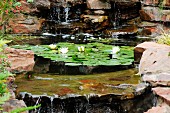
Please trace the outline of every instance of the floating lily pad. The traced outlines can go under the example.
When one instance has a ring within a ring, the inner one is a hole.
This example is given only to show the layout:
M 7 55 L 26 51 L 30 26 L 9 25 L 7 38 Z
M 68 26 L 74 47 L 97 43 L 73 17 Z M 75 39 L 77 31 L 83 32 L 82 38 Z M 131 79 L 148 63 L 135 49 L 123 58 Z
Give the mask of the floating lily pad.
M 63 42 L 61 42 L 56 44 L 57 48 L 56 50 L 51 50 L 49 47 L 49 45 L 41 45 L 37 46 L 27 45 L 19 45 L 11 46 L 14 48 L 30 50 L 34 51 L 34 52 L 37 56 L 41 56 L 45 58 L 49 59 L 53 61 L 64 61 L 66 66 L 77 66 L 81 65 L 92 66 L 107 66 L 126 65 L 130 65 L 132 64 L 134 60 L 133 47 L 125 46 L 118 47 L 120 48 L 120 50 L 117 54 L 113 54 L 112 56 L 112 49 L 114 46 L 101 43 L 96 43 L 78 44 Z M 60 48 L 68 48 L 68 52 L 64 54 L 59 53 L 58 49 Z M 77 48 L 81 46 L 85 47 L 84 51 L 79 52 Z

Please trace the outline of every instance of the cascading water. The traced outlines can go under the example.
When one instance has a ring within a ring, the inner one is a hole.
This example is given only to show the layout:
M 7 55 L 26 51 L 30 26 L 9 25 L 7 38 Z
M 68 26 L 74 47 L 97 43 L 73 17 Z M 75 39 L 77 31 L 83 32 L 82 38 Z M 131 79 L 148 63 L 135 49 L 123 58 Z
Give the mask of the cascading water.
M 114 29 L 118 29 L 122 27 L 121 13 L 119 7 L 118 7 L 116 2 L 113 2 L 111 6 L 111 13 L 109 13 L 110 20 L 112 24 L 113 28 Z
M 67 8 L 64 8 L 65 16 L 65 23 L 68 23 L 69 12 L 70 8 L 69 7 L 65 7 Z
M 35 105 L 34 101 L 41 105 L 41 107 L 33 110 L 29 111 L 29 113 L 142 113 L 152 106 L 154 104 L 152 100 L 154 99 L 154 95 L 152 94 L 146 94 L 141 97 L 139 97 L 129 100 L 120 100 L 115 98 L 115 95 L 110 95 L 100 96 L 94 95 L 92 94 L 87 100 L 86 96 L 67 95 L 69 96 L 67 97 L 56 97 L 42 96 L 36 97 L 32 95 L 29 95 L 29 97 L 26 93 L 27 96 L 23 95 L 23 99 L 24 99 L 27 105 Z

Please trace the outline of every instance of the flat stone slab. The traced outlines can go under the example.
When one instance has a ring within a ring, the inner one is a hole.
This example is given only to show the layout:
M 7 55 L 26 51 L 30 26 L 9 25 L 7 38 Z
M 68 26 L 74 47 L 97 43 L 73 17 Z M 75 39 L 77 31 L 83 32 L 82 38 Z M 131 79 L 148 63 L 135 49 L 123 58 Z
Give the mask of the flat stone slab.
M 166 102 L 170 103 L 170 88 L 168 87 L 155 87 L 157 88 L 152 88 L 152 89 L 154 93 L 162 98 L 164 99 L 162 100 L 166 100 Z
M 148 74 L 148 75 L 160 73 L 165 72 L 169 73 L 170 71 L 169 64 L 170 66 L 170 55 L 169 57 L 170 50 L 170 46 L 161 44 L 158 44 L 154 42 L 145 42 L 136 46 L 134 52 L 135 50 L 135 61 L 140 61 L 139 68 L 139 74 Z M 140 58 L 141 56 L 141 60 Z
M 155 74 L 147 75 L 147 74 L 142 77 L 144 82 L 145 81 L 146 81 L 151 83 L 153 87 L 154 86 L 170 86 L 170 73 L 161 73 L 159 74 Z

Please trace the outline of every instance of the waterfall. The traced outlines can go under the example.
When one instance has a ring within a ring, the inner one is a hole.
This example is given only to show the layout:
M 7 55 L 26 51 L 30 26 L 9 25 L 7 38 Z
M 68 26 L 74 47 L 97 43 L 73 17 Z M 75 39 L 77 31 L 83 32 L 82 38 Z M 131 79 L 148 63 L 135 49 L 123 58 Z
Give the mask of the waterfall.
M 111 13 L 109 15 L 111 19 L 110 18 L 113 28 L 113 29 L 117 29 L 121 27 L 122 26 L 121 23 L 121 14 L 120 9 L 116 3 L 118 2 L 113 2 L 111 5 Z
M 68 23 L 68 19 L 70 7 L 69 9 L 68 5 L 65 9 L 64 7 L 65 17 L 65 22 Z

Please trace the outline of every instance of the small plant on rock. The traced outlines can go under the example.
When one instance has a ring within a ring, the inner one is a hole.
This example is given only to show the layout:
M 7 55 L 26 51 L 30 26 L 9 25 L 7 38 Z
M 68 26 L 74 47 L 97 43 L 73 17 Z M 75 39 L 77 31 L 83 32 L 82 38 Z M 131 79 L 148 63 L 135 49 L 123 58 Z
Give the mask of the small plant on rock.
M 157 42 L 157 43 L 162 44 L 170 45 L 170 33 L 166 33 L 163 29 L 162 32 L 161 36 L 158 37 Z

